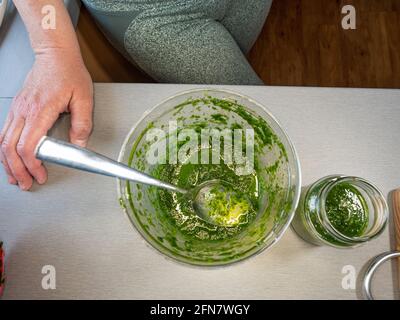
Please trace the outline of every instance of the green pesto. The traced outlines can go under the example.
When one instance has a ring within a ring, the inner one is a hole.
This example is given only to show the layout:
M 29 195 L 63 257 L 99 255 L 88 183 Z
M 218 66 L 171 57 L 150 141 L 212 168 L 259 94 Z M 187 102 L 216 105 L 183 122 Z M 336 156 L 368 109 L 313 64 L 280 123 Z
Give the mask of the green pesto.
M 227 185 L 225 182 L 220 185 L 215 186 L 204 195 L 205 200 L 204 203 L 204 207 L 206 208 L 207 214 L 211 219 L 219 225 L 234 227 L 240 224 L 244 224 L 248 223 L 249 218 L 255 215 L 256 213 L 251 203 L 245 194 L 241 192 L 237 194 L 232 185 Z
M 222 153 L 220 164 L 197 164 L 189 163 L 167 164 L 158 164 L 148 169 L 143 158 L 147 148 L 146 144 L 139 146 L 148 130 L 154 127 L 154 123 L 149 124 L 133 145 L 129 159 L 128 165 L 144 171 L 161 180 L 169 182 L 185 189 L 191 189 L 205 182 L 212 180 L 219 180 L 234 187 L 236 196 L 228 199 L 216 191 L 210 202 L 210 214 L 218 216 L 222 220 L 222 226 L 217 226 L 199 218 L 193 208 L 193 203 L 188 197 L 165 190 L 152 187 L 146 187 L 146 191 L 138 192 L 136 184 L 128 183 L 125 190 L 129 204 L 139 223 L 144 230 L 150 230 L 151 226 L 150 220 L 156 220 L 169 231 L 163 236 L 152 236 L 150 231 L 147 235 L 157 242 L 178 254 L 183 247 L 186 252 L 196 252 L 196 256 L 205 255 L 202 259 L 212 261 L 207 252 L 208 246 L 212 246 L 227 239 L 232 239 L 232 243 L 240 243 L 240 235 L 245 234 L 260 213 L 264 217 L 256 227 L 252 227 L 247 236 L 261 239 L 267 227 L 266 217 L 281 204 L 274 199 L 282 199 L 283 193 L 277 174 L 287 162 L 287 154 L 283 145 L 265 120 L 234 101 L 219 99 L 207 96 L 206 97 L 187 101 L 176 106 L 172 115 L 180 124 L 177 130 L 178 134 L 182 128 L 193 129 L 199 133 L 202 129 L 215 128 L 222 130 L 226 128 L 233 129 L 253 128 L 255 133 L 255 160 L 253 173 L 245 175 L 237 175 L 235 164 L 229 165 L 225 164 Z M 262 163 L 262 158 L 266 151 L 277 147 L 278 160 L 268 164 Z M 225 250 L 220 250 L 219 254 L 229 261 L 235 258 L 235 253 L 231 246 Z M 141 207 L 141 202 L 150 199 L 154 212 L 145 212 Z M 185 108 L 191 108 L 191 114 L 185 119 L 183 115 Z M 214 111 L 207 115 L 203 110 L 207 107 Z M 266 207 L 261 208 L 260 204 L 265 203 L 265 194 L 268 200 Z M 179 141 L 176 146 L 180 148 L 187 142 Z M 229 115 L 234 114 L 237 119 L 232 122 Z M 199 247 L 199 240 L 204 244 L 204 248 Z M 285 217 L 274 216 L 275 220 Z M 221 141 L 221 151 L 225 142 Z M 227 220 L 232 223 L 224 224 Z M 150 218 L 143 218 L 148 214 Z
M 177 226 L 181 226 L 181 231 L 185 232 L 188 236 L 204 240 L 221 240 L 234 235 L 243 230 L 253 219 L 255 215 L 255 208 L 258 208 L 258 189 L 257 174 L 243 176 L 239 176 L 230 168 L 226 164 L 222 163 L 219 165 L 190 164 L 176 165 L 165 164 L 159 165 L 153 173 L 155 177 L 174 184 L 186 189 L 191 189 L 207 181 L 218 179 L 227 183 L 235 185 L 235 192 L 239 194 L 248 196 L 251 203 L 249 209 L 241 221 L 233 226 L 215 226 L 199 218 L 194 209 L 191 199 L 182 194 L 175 194 L 165 190 L 159 190 L 156 197 L 158 204 L 163 212 L 168 212 L 169 214 L 164 216 L 164 219 L 172 219 Z M 217 205 L 217 199 L 211 205 Z M 218 215 L 215 211 L 210 214 Z
M 361 194 L 355 187 L 348 183 L 342 183 L 334 186 L 327 196 L 325 207 L 328 218 L 333 227 L 342 234 L 348 237 L 357 237 L 362 236 L 368 225 L 369 218 L 367 205 L 364 198 Z
M 226 116 L 222 114 L 212 114 L 211 117 L 214 121 L 219 123 L 226 124 L 227 124 L 227 116 Z

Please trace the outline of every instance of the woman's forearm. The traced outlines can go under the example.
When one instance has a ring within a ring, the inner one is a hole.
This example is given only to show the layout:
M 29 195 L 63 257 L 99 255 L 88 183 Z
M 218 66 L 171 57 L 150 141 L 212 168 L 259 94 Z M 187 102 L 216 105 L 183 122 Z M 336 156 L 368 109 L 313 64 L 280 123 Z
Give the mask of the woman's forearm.
M 79 55 L 79 46 L 73 25 L 67 10 L 62 0 L 14 0 L 14 3 L 23 20 L 28 31 L 32 47 L 35 53 L 39 54 L 48 50 L 57 49 L 67 50 L 73 54 Z M 49 5 L 53 7 L 55 11 L 55 29 L 47 29 L 42 27 L 42 22 L 46 15 L 42 10 Z

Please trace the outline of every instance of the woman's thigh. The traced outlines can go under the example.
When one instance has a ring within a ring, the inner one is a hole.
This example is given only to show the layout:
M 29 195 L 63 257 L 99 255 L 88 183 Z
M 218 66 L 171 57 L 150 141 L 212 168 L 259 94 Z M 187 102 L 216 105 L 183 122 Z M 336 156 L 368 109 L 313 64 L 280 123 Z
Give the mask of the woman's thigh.
M 233 36 L 244 53 L 247 54 L 254 44 L 258 37 L 263 27 L 272 4 L 272 0 L 230 0 L 230 6 L 221 22 Z
M 241 50 L 232 36 L 222 24 L 212 19 L 193 14 L 188 15 L 158 17 L 151 19 L 135 19 L 128 29 L 125 38 L 125 48 L 136 63 L 153 78 L 161 82 L 186 83 L 225 84 L 263 84 L 249 64 Z
M 125 34 L 129 26 L 139 15 L 141 19 L 153 19 L 157 17 L 163 17 L 167 16 L 173 19 L 182 15 L 195 14 L 198 16 L 207 17 L 218 20 L 223 19 L 230 0 L 127 0 L 123 1 L 111 0 L 82 0 L 96 21 L 113 45 L 117 47 L 120 51 L 124 51 L 124 42 Z
M 220 21 L 224 21 L 232 0 L 168 0 L 164 1 L 144 0 L 123 1 L 119 2 L 98 0 L 85 0 L 96 19 L 110 40 L 134 61 L 141 68 L 156 80 L 163 82 L 196 83 L 245 84 L 262 84 L 260 80 L 247 61 L 237 41 Z

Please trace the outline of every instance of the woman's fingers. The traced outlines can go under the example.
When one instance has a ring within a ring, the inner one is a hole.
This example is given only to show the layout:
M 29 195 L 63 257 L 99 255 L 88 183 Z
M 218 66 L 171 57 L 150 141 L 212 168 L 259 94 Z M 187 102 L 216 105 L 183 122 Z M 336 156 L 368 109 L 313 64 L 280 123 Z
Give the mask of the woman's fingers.
M 1 150 L 4 157 L 8 165 L 10 171 L 12 175 L 15 179 L 22 190 L 29 190 L 33 183 L 32 177 L 29 173 L 20 157 L 17 152 L 17 145 L 18 143 L 25 124 L 25 120 L 21 117 L 15 115 L 11 123 L 6 132 L 1 145 Z
M 35 179 L 39 184 L 44 184 L 47 180 L 47 171 L 40 160 L 36 159 L 34 153 L 35 148 L 39 140 L 34 137 L 30 137 L 30 135 L 34 135 L 35 131 L 31 125 L 29 125 L 24 127 L 21 137 L 17 145 L 17 152 L 29 172 Z M 41 135 L 41 137 L 45 135 L 47 131 Z M 39 131 L 43 132 L 42 130 Z
M 53 106 L 48 106 L 40 109 L 42 110 L 33 116 L 26 119 L 24 128 L 21 134 L 17 147 L 17 152 L 29 172 L 39 184 L 44 184 L 47 180 L 47 171 L 40 160 L 36 159 L 34 152 L 37 145 L 41 138 L 47 134 L 47 133 L 54 124 L 58 118 L 59 114 Z
M 0 160 L 3 166 L 8 177 L 8 182 L 11 184 L 17 184 L 17 182 L 12 173 L 7 161 L 2 152 L 1 147 L 0 149 Z M 6 120 L 2 129 L 0 133 L 0 146 L 2 145 L 5 135 L 13 119 L 13 113 L 14 112 L 10 111 L 7 116 Z
M 18 184 L 22 190 L 29 190 L 33 183 L 32 177 L 40 184 L 44 184 L 47 180 L 47 171 L 40 160 L 36 159 L 34 152 L 35 148 L 39 141 L 48 131 L 53 126 L 59 115 L 56 108 L 50 107 L 37 108 L 40 112 L 33 112 L 25 119 L 20 116 L 12 117 L 12 121 L 8 121 L 5 126 L 3 132 L 4 137 L 1 142 L 1 160 L 9 178 L 9 182 L 13 184 Z
M 1 146 L 0 159 L 8 176 L 9 183 L 14 184 L 18 184 L 22 190 L 29 190 L 33 183 L 33 178 L 40 184 L 44 184 L 47 180 L 47 171 L 40 160 L 36 159 L 34 152 L 37 145 L 41 138 L 46 135 L 59 117 L 59 109 L 54 105 L 50 105 L 42 107 L 35 105 L 31 105 L 28 114 L 24 117 L 10 112 L 5 125 L 0 135 L 0 142 Z M 71 127 L 70 134 L 71 142 L 81 146 L 86 146 L 89 137 L 92 130 L 92 112 L 93 104 L 91 98 L 88 101 L 70 105 L 71 117 Z M 18 111 L 24 108 L 17 108 Z
M 12 173 L 7 161 L 3 155 L 1 151 L 0 152 L 0 162 L 1 162 L 8 177 L 8 182 L 11 184 L 16 185 L 17 183 L 17 182 Z

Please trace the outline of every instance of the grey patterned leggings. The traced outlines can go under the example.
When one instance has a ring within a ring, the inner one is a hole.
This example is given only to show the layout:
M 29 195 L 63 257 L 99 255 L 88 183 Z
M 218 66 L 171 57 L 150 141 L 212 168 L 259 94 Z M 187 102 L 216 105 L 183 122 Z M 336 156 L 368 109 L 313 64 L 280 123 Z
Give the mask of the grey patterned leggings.
M 178 83 L 219 84 L 263 84 L 244 56 L 251 48 L 260 33 L 273 0 L 127 0 L 123 1 L 109 0 L 83 0 L 101 28 L 113 45 L 144 71 L 159 82 Z

